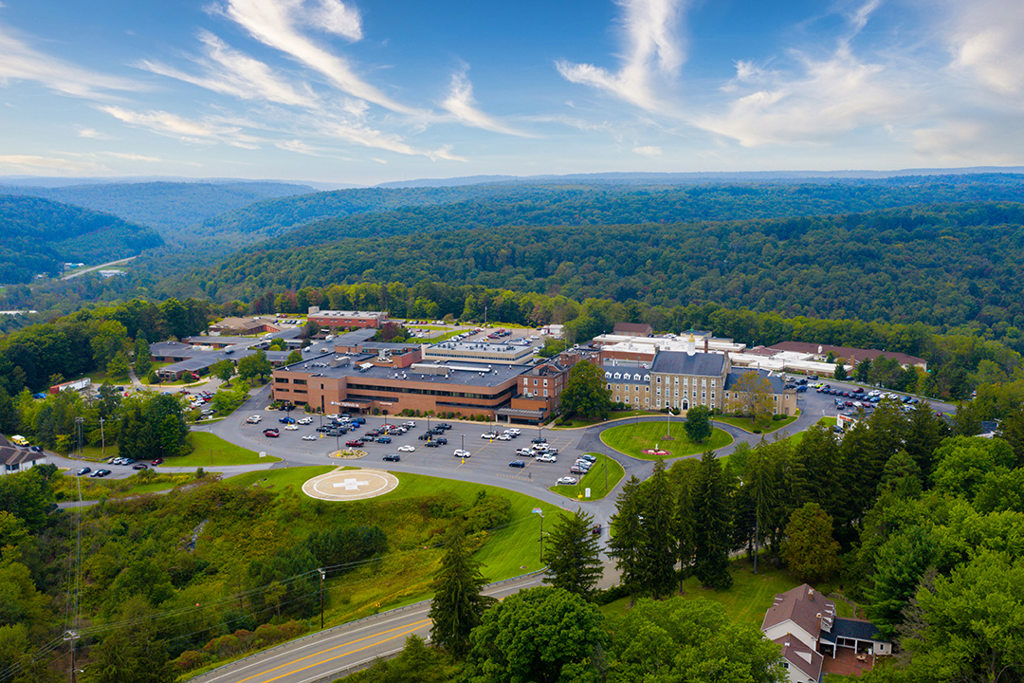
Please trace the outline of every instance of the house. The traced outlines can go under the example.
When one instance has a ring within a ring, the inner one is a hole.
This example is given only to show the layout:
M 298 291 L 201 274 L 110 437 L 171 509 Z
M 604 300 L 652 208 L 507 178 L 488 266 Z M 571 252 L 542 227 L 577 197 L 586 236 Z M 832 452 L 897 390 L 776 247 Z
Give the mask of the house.
M 766 637 L 782 646 L 782 657 L 792 683 L 816 683 L 821 680 L 822 669 L 828 669 L 828 660 L 841 657 L 845 649 L 858 659 L 892 654 L 892 643 L 882 638 L 873 624 L 864 620 L 838 617 L 834 602 L 805 583 L 788 591 L 776 595 L 763 620 L 761 629 Z
M 35 452 L 26 447 L 19 447 L 12 443 L 0 435 L 0 476 L 30 469 L 34 466 L 46 464 L 46 455 L 41 452 Z

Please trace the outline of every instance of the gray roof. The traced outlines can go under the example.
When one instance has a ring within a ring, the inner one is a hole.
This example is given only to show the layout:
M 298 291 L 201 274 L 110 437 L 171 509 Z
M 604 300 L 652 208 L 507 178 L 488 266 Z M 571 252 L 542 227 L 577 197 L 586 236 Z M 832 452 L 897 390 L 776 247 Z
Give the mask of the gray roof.
M 15 446 L 5 439 L 0 436 L 0 465 L 10 466 L 22 464 L 26 462 L 34 462 L 38 460 L 45 460 L 45 453 L 37 453 L 32 451 L 26 447 L 19 447 Z
M 486 387 L 496 386 L 510 379 L 528 372 L 532 366 L 500 363 L 485 363 L 458 361 L 445 361 L 429 362 L 425 364 L 445 366 L 450 369 L 447 376 L 440 374 L 425 374 L 417 372 L 411 367 L 405 369 L 373 365 L 361 371 L 359 366 L 375 358 L 375 354 L 361 354 L 349 356 L 350 362 L 336 366 L 331 365 L 331 361 L 335 358 L 335 354 L 325 354 L 285 367 L 292 372 L 304 372 L 312 376 L 387 379 L 443 384 L 453 384 Z
M 675 351 L 660 351 L 656 356 L 652 365 L 652 372 L 661 373 L 698 376 L 721 377 L 725 368 L 726 358 L 724 354 L 706 353 L 697 352 L 691 355 L 687 352 Z
M 606 364 L 601 367 L 606 374 L 606 379 L 608 382 L 637 384 L 640 385 L 649 385 L 651 369 L 643 367 L 639 364 L 626 364 L 621 361 L 614 365 Z M 618 378 L 614 377 L 617 373 L 621 376 Z
M 740 378 L 749 373 L 754 372 L 760 375 L 768 380 L 773 394 L 782 394 L 784 391 L 784 383 L 783 378 L 777 375 L 772 375 L 764 371 L 747 368 L 741 368 L 730 372 L 726 377 L 725 390 L 731 390 L 733 386 Z
M 351 331 L 334 337 L 330 343 L 334 345 L 356 345 L 370 340 L 376 334 L 378 330 L 374 328 L 358 328 Z

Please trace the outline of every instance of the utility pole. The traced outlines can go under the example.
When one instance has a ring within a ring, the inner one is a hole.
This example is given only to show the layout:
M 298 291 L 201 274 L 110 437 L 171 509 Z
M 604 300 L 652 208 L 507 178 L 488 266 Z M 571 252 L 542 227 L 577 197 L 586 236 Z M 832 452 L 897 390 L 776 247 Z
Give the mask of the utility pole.
M 82 456 L 82 425 L 84 421 L 84 417 L 76 417 L 75 420 L 76 427 L 77 451 L 79 458 L 83 457 Z
M 318 570 L 320 577 L 320 627 L 322 631 L 324 628 L 324 582 L 326 574 L 325 569 L 319 568 Z
M 101 429 L 101 459 L 105 459 L 105 439 L 104 426 L 105 418 L 99 417 L 99 422 Z
M 62 638 L 69 643 L 70 664 L 68 674 L 68 679 L 69 683 L 76 683 L 77 679 L 75 642 L 79 637 L 78 633 L 73 630 L 67 630 Z
M 544 516 L 543 512 L 541 508 L 535 508 L 531 511 L 535 514 L 538 514 L 540 518 L 540 555 L 539 555 L 541 563 L 543 563 L 543 522 Z

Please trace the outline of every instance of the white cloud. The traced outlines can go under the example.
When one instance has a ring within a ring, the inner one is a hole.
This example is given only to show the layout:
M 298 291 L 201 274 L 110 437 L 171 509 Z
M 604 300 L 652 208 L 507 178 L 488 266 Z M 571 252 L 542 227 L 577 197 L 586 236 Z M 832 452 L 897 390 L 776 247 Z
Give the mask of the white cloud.
M 361 18 L 357 9 L 348 6 L 337 0 L 319 0 L 319 5 L 311 10 L 307 26 L 318 29 L 356 41 L 362 38 Z
M 203 69 L 203 75 L 193 75 L 160 63 L 144 60 L 140 63 L 140 67 L 154 73 L 190 83 L 209 90 L 248 100 L 261 99 L 281 104 L 311 107 L 316 105 L 316 98 L 304 83 L 297 88 L 277 77 L 266 64 L 231 48 L 216 36 L 203 30 L 199 35 L 207 58 L 196 61 Z
M 956 70 L 970 75 L 986 88 L 1000 95 L 1019 95 L 1024 93 L 1024 51 L 1020 50 L 1024 42 L 1024 4 L 1017 0 L 973 0 L 956 5 L 948 41 L 954 56 L 951 66 Z
M 92 128 L 80 127 L 78 130 L 79 137 L 87 139 L 105 140 L 110 139 L 109 135 L 100 132 Z
M 620 4 L 624 10 L 623 23 L 625 54 L 619 71 L 615 73 L 591 64 L 571 63 L 563 60 L 555 63 L 559 73 L 569 81 L 603 90 L 646 110 L 657 110 L 661 104 L 659 96 L 654 91 L 655 81 L 660 77 L 676 77 L 684 61 L 684 50 L 676 31 L 685 0 L 621 0 Z
M 107 91 L 123 91 L 140 89 L 138 85 L 126 80 L 94 72 L 58 58 L 39 52 L 0 26 L 0 86 L 6 80 L 20 80 L 37 82 L 49 89 L 62 94 L 98 100 L 111 98 Z
M 132 161 L 140 161 L 154 163 L 162 163 L 165 161 L 157 157 L 131 153 L 122 153 L 109 151 L 104 154 L 120 159 Z
M 299 0 L 228 0 L 224 10 L 225 15 L 247 30 L 257 40 L 287 54 L 299 62 L 323 75 L 337 88 L 355 97 L 365 100 L 392 111 L 407 114 L 419 114 L 415 109 L 399 103 L 357 75 L 346 60 L 328 51 L 302 33 L 299 27 L 308 25 L 317 11 L 309 12 Z M 340 30 L 340 26 L 334 23 L 334 28 Z M 328 5 L 324 2 L 320 9 Z
M 657 157 L 662 155 L 662 151 L 661 147 L 648 145 L 643 146 L 635 146 L 632 151 L 636 154 L 648 157 Z
M 453 74 L 448 97 L 442 102 L 442 107 L 450 113 L 461 122 L 474 127 L 494 132 L 521 137 L 535 137 L 530 134 L 516 129 L 507 125 L 478 109 L 475 105 L 471 84 L 464 71 Z
M 106 170 L 105 168 L 91 161 L 74 160 L 57 157 L 47 157 L 36 155 L 0 155 L 0 168 L 10 172 L 36 172 L 43 171 L 60 175 L 69 175 Z
M 410 156 L 425 156 L 433 160 L 465 161 L 465 159 L 452 154 L 450 146 L 443 146 L 434 150 L 416 148 L 397 135 L 383 132 L 363 124 L 359 124 L 346 121 L 333 120 L 320 122 L 318 126 L 318 132 L 325 136 L 372 148 L 381 149 L 395 153 Z
M 239 126 L 222 124 L 218 122 L 187 119 L 165 111 L 136 112 L 115 106 L 102 106 L 100 110 L 127 124 L 143 128 L 155 133 L 190 142 L 220 142 L 247 149 L 257 149 L 259 140 L 253 136 L 242 133 Z

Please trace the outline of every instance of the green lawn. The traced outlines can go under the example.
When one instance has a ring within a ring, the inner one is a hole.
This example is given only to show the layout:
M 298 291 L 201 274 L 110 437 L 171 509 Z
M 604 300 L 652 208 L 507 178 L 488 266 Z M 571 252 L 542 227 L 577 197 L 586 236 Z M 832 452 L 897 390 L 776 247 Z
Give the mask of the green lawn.
M 806 434 L 806 431 L 800 431 L 785 438 L 792 446 L 795 446 L 803 440 Z M 834 426 L 838 420 L 834 417 L 829 417 L 825 416 L 820 418 L 817 422 L 820 424 L 825 424 L 830 426 Z
M 418 338 L 418 342 L 423 343 L 435 343 L 447 340 L 462 333 L 465 330 L 459 329 L 455 329 L 432 337 L 428 337 Z
M 661 420 L 619 425 L 605 430 L 600 434 L 602 442 L 611 448 L 640 459 L 654 460 L 657 456 L 642 453 L 646 449 L 660 449 L 670 452 L 666 459 L 693 455 L 708 450 L 717 450 L 731 443 L 733 439 L 728 433 L 720 429 L 714 429 L 711 437 L 702 444 L 693 443 L 688 437 L 682 422 L 671 422 L 668 426 L 671 440 L 665 440 L 666 424 Z
M 745 624 L 760 628 L 765 613 L 772 603 L 775 595 L 799 586 L 801 582 L 789 575 L 786 570 L 772 568 L 762 559 L 757 575 L 752 573 L 752 564 L 745 559 L 733 561 L 732 566 L 733 586 L 725 592 L 702 588 L 696 578 L 690 577 L 683 582 L 682 597 L 689 599 L 704 598 L 720 603 L 724 606 L 734 622 Z M 629 609 L 630 598 L 624 598 L 600 607 L 607 614 L 620 614 Z M 854 617 L 854 606 L 838 596 L 829 596 L 835 601 L 838 615 L 845 617 Z M 820 583 L 816 588 L 828 596 L 833 587 Z
M 590 426 L 604 422 L 604 420 L 594 419 L 573 418 L 564 422 L 564 425 L 561 420 L 551 427 L 553 429 L 566 429 Z M 622 411 L 613 411 L 609 414 L 608 421 L 612 420 L 637 416 L 638 415 L 657 415 L 658 412 L 634 410 L 626 410 Z
M 711 420 L 721 422 L 752 433 L 757 428 L 763 433 L 770 433 L 782 428 L 797 420 L 799 415 L 788 416 L 779 420 L 774 420 L 767 422 L 764 426 L 756 425 L 751 417 L 741 417 L 716 415 Z
M 166 466 L 198 467 L 238 465 L 276 462 L 281 459 L 271 456 L 259 458 L 258 453 L 228 442 L 213 434 L 205 432 L 191 432 L 189 437 L 193 446 L 193 451 L 187 455 L 167 459 Z
M 548 489 L 571 499 L 580 499 L 584 494 L 587 488 L 591 488 L 591 496 L 586 500 L 594 500 L 602 498 L 613 489 L 624 475 L 624 469 L 618 462 L 606 455 L 599 453 L 590 453 L 598 458 L 588 473 L 584 475 L 578 484 L 574 486 L 553 486 Z M 606 477 L 607 471 L 607 486 L 605 485 Z

